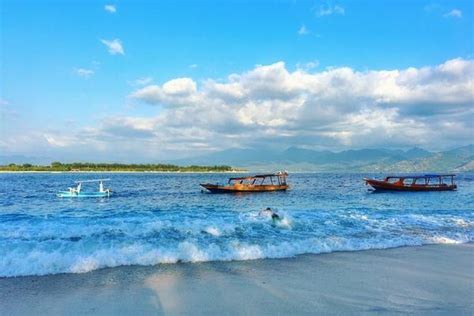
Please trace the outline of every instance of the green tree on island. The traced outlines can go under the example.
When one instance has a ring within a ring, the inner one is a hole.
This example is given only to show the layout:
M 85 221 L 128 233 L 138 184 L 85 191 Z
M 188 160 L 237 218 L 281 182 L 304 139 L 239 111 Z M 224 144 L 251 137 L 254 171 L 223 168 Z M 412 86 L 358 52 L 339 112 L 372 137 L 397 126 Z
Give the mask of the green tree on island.
M 6 165 L 0 166 L 0 171 L 82 171 L 98 171 L 102 172 L 111 171 L 125 171 L 133 172 L 137 171 L 142 172 L 224 172 L 238 171 L 230 166 L 223 165 L 207 166 L 190 165 L 192 166 L 181 166 L 169 164 L 131 164 L 109 163 L 81 163 L 77 162 L 71 163 L 63 163 L 56 161 L 47 166 L 41 165 L 34 165 L 26 163 L 19 165 L 13 163 Z

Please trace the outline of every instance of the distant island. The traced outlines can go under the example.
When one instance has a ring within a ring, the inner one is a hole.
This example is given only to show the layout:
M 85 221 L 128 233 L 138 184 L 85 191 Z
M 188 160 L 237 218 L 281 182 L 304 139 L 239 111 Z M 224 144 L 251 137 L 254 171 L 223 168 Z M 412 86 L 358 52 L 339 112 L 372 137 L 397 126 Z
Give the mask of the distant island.
M 226 165 L 204 166 L 197 165 L 181 166 L 170 164 L 131 164 L 109 163 L 68 163 L 54 162 L 49 165 L 35 165 L 27 163 L 21 164 L 16 164 L 12 163 L 7 165 L 0 165 L 0 171 L 9 172 L 23 172 L 27 171 L 46 172 L 230 172 L 241 171 Z

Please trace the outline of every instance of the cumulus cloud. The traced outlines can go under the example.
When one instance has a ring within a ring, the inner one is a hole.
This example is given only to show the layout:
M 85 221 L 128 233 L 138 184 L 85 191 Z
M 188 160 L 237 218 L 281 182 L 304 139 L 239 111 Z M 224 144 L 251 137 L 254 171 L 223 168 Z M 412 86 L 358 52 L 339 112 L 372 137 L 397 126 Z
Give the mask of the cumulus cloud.
M 197 92 L 196 83 L 190 78 L 177 78 L 167 82 L 161 86 L 155 85 L 150 85 L 135 91 L 132 95 L 133 98 L 139 99 L 147 103 L 153 104 L 176 105 L 191 105 L 199 98 L 199 94 Z
M 121 41 L 118 39 L 110 40 L 106 40 L 102 39 L 101 42 L 108 48 L 108 52 L 113 55 L 119 54 L 123 55 L 125 54 L 124 51 Z
M 104 10 L 110 13 L 116 13 L 116 6 L 114 5 L 109 4 L 104 6 Z
M 137 90 L 131 94 L 132 98 L 146 103 L 164 105 L 165 109 L 154 121 L 160 134 L 173 131 L 171 139 L 178 138 L 185 143 L 191 129 L 197 134 L 209 137 L 206 141 L 200 139 L 199 143 L 205 142 L 209 148 L 221 148 L 234 145 L 245 146 L 260 141 L 264 143 L 293 144 L 339 146 L 380 146 L 420 144 L 430 145 L 435 139 L 437 143 L 447 140 L 447 131 L 455 127 L 459 136 L 472 134 L 472 127 L 468 120 L 473 119 L 474 61 L 457 58 L 445 62 L 439 65 L 397 70 L 357 71 L 348 67 L 331 68 L 311 74 L 304 66 L 290 72 L 283 61 L 268 65 L 259 65 L 249 71 L 239 74 L 232 74 L 224 80 L 206 80 L 199 85 L 190 78 L 177 78 L 160 85 L 150 85 Z M 188 139 L 191 144 L 197 141 Z
M 76 68 L 75 70 L 74 68 L 74 73 L 78 76 L 80 77 L 87 78 L 91 77 L 94 73 L 94 71 L 90 69 L 80 68 Z
M 66 149 L 71 152 L 82 146 L 102 152 L 124 153 L 131 152 L 145 159 L 172 158 L 234 147 L 279 147 L 299 146 L 325 148 L 334 150 L 378 146 L 421 146 L 431 149 L 439 149 L 472 142 L 474 114 L 474 60 L 455 58 L 438 65 L 400 69 L 358 71 L 349 67 L 329 68 L 314 72 L 302 67 L 291 70 L 282 62 L 257 66 L 245 72 L 231 74 L 223 79 L 212 79 L 196 82 L 191 78 L 175 78 L 161 84 L 151 84 L 137 88 L 129 94 L 131 101 L 159 106 L 155 115 L 144 117 L 129 115 L 114 116 L 109 115 L 94 126 L 77 130 L 77 134 L 48 133 L 46 140 L 49 146 Z M 80 139 L 80 143 L 71 140 Z
M 462 16 L 462 11 L 458 9 L 453 9 L 450 11 L 445 13 L 443 16 L 449 18 L 461 18 Z

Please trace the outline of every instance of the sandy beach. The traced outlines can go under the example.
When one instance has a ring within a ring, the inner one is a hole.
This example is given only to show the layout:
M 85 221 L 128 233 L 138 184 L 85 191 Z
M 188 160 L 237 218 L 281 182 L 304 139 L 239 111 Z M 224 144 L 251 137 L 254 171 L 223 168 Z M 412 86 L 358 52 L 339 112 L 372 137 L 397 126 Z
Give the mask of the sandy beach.
M 30 315 L 34 314 L 63 315 L 90 314 L 112 315 L 163 314 L 173 315 L 178 314 L 302 314 L 399 313 L 434 314 L 472 314 L 474 307 L 474 244 L 438 245 L 315 255 L 303 255 L 295 258 L 224 262 L 165 264 L 147 267 L 133 266 L 104 269 L 82 274 L 63 274 L 39 277 L 0 278 L 0 315 Z

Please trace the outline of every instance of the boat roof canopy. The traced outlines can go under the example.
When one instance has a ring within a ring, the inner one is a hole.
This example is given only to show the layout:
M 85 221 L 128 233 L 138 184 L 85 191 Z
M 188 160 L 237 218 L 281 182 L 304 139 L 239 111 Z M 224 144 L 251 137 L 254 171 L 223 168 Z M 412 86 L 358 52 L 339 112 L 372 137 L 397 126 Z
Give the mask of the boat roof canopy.
M 110 181 L 110 179 L 108 178 L 106 179 L 98 179 L 86 180 L 82 180 L 74 181 L 74 183 L 79 183 L 94 182 L 99 182 Z
M 281 172 L 279 173 L 267 174 L 253 175 L 255 176 L 239 177 L 229 178 L 229 181 L 242 180 L 248 180 L 260 178 L 274 177 L 283 176 L 288 176 L 288 173 L 286 172 Z
M 407 178 L 411 179 L 420 178 L 431 178 L 450 177 L 454 177 L 457 175 L 453 174 L 428 174 L 424 175 L 410 175 L 404 176 L 392 175 L 385 177 L 388 178 L 402 178 L 407 179 Z

